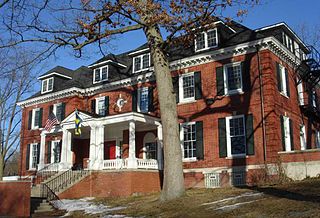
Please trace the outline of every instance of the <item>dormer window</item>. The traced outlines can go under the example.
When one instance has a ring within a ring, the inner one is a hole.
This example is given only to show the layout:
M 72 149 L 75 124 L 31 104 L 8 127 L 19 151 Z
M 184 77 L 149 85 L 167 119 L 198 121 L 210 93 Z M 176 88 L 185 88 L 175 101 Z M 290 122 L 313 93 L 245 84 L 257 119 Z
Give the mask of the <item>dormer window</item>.
M 150 53 L 146 53 L 148 54 L 144 54 L 134 57 L 133 60 L 133 73 L 141 72 L 142 71 L 147 70 L 150 66 Z
M 42 80 L 42 86 L 41 93 L 45 93 L 50 92 L 53 90 L 53 86 L 54 78 L 52 77 L 47 79 Z
M 287 34 L 283 32 L 283 43 L 285 46 L 286 47 L 292 52 L 294 52 L 294 46 L 292 38 L 290 38 Z
M 213 29 L 205 32 L 200 33 L 196 36 L 195 43 L 195 50 L 198 51 L 207 50 L 205 49 L 213 48 L 218 46 L 218 42 L 217 29 Z
M 105 67 L 102 67 L 94 69 L 94 78 L 93 76 L 94 80 L 93 83 L 97 83 L 108 80 L 108 66 L 103 66 Z

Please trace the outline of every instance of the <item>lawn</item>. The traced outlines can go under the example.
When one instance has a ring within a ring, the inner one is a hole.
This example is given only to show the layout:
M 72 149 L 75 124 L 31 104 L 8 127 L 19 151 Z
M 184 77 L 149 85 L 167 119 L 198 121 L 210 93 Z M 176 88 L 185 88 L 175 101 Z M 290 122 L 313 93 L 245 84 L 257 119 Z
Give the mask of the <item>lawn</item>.
M 207 189 L 193 189 L 187 190 L 185 196 L 175 200 L 163 203 L 158 201 L 159 193 L 156 193 L 145 196 L 134 196 L 126 198 L 100 198 L 94 200 L 95 204 L 102 204 L 114 207 L 125 207 L 125 209 L 115 210 L 108 211 L 108 215 L 122 215 L 130 217 L 320 217 L 320 179 L 309 179 L 304 181 L 294 182 L 278 185 L 272 185 L 249 188 L 229 188 Z M 98 214 L 92 215 L 88 215 L 81 212 L 73 212 L 70 217 L 104 217 Z

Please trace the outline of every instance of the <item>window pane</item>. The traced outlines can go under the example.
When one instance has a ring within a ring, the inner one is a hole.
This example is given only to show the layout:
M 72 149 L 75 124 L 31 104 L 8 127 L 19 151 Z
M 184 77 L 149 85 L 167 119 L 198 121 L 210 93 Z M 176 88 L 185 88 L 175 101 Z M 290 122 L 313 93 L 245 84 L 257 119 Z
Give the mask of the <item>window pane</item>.
M 135 57 L 134 60 L 134 70 L 135 72 L 141 70 L 141 57 Z
M 217 42 L 217 34 L 216 30 L 213 30 L 207 33 L 208 47 L 213 47 L 217 45 L 216 40 Z
M 56 114 L 55 114 L 59 122 L 61 121 L 62 113 L 62 104 L 58 104 L 56 107 Z
M 60 142 L 54 142 L 53 154 L 54 156 L 54 163 L 56 163 L 60 162 L 60 150 L 61 152 Z
M 34 120 L 35 118 L 34 123 L 34 127 L 39 127 L 40 115 L 40 111 L 38 110 L 36 110 L 34 114 L 35 116 Z
M 53 78 L 50 78 L 48 81 L 48 91 L 51 91 L 53 88 Z
M 139 105 L 140 109 L 140 112 L 148 112 L 148 88 L 141 88 L 140 91 L 140 101 Z
M 241 81 L 241 65 L 236 65 L 238 66 L 231 66 L 227 67 L 228 86 L 228 90 L 235 90 L 240 89 L 242 88 Z
M 184 154 L 184 158 L 192 158 L 196 157 L 196 141 L 195 134 L 196 130 L 195 128 L 195 124 L 190 124 L 188 125 L 183 125 L 184 139 L 183 138 Z
M 194 76 L 192 75 L 188 76 L 183 77 L 183 98 L 190 98 L 194 97 Z
M 141 68 L 145 69 L 149 67 L 150 65 L 150 54 L 145 54 L 147 55 L 143 55 L 143 67 Z
M 98 102 L 98 113 L 99 115 L 104 116 L 105 114 L 105 100 L 103 99 L 99 99 Z
M 33 144 L 32 147 L 32 168 L 36 168 L 37 166 L 37 151 L 38 153 L 37 148 L 37 144 Z
M 100 69 L 95 69 L 95 82 L 101 81 L 100 80 Z
M 154 142 L 150 143 L 147 143 L 145 144 L 146 148 L 146 158 L 149 159 L 157 159 L 157 144 Z
M 108 68 L 107 67 L 103 67 L 105 68 L 102 68 L 102 80 L 107 80 L 108 74 L 108 70 L 107 72 Z
M 45 80 L 43 81 L 42 92 L 46 92 L 47 90 L 47 80 Z
M 245 154 L 246 152 L 245 147 L 246 143 L 244 127 L 244 121 L 242 117 L 238 118 L 234 118 L 229 120 L 230 132 L 231 150 L 231 154 Z
M 199 50 L 205 48 L 205 33 L 199 33 L 201 34 L 197 35 L 196 40 L 196 50 Z

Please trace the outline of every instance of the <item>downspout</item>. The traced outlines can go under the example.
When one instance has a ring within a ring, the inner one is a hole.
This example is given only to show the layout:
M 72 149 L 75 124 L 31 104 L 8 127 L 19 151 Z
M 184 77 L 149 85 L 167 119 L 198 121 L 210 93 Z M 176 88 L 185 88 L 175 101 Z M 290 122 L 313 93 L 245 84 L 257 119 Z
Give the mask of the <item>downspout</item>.
M 266 146 L 267 142 L 266 141 L 266 133 L 265 118 L 264 101 L 263 85 L 262 76 L 262 72 L 260 55 L 259 51 L 260 49 L 260 45 L 256 45 L 257 53 L 258 64 L 259 80 L 260 98 L 261 113 L 262 119 L 262 126 L 263 150 L 263 154 L 264 162 L 266 162 L 267 157 Z

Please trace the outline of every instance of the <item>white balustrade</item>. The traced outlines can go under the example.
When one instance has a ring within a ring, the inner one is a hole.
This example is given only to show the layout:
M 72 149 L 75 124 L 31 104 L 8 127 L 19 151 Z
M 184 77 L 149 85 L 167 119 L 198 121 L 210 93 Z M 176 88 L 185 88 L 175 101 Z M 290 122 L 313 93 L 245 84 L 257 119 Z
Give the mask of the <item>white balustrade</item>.
M 138 169 L 158 169 L 158 164 L 157 160 L 151 159 L 137 159 L 138 163 L 137 166 L 138 164 Z
M 107 170 L 116 169 L 127 169 L 128 167 L 128 159 L 115 159 L 113 160 L 103 160 L 103 168 L 101 168 Z M 158 169 L 158 164 L 157 160 L 151 159 L 137 159 L 136 158 L 137 162 L 138 169 Z

